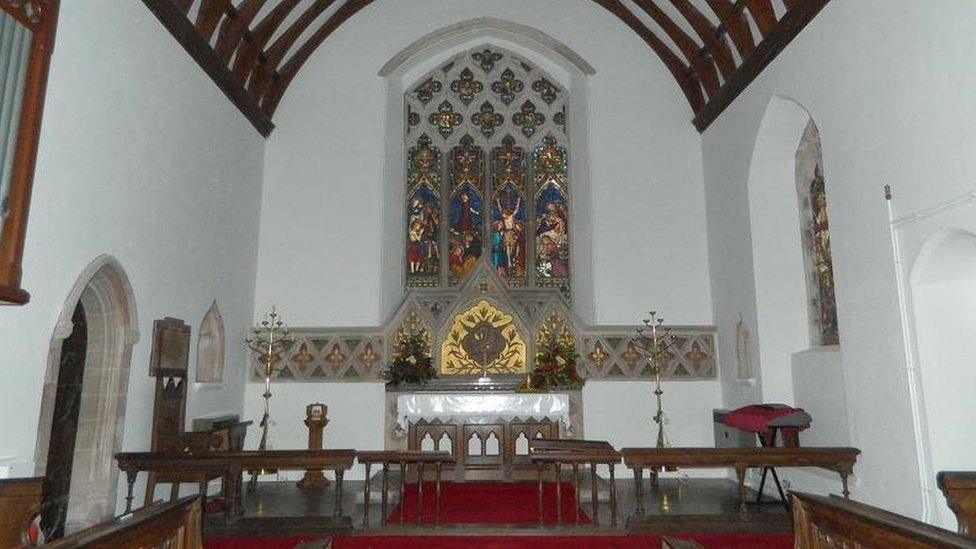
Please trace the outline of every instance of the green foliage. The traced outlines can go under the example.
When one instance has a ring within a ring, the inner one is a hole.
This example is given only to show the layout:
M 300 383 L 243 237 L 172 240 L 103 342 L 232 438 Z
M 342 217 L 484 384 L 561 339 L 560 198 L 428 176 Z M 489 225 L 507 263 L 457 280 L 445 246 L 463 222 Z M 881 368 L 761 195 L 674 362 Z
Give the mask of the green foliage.
M 384 372 L 383 377 L 387 380 L 389 385 L 399 385 L 403 383 L 424 385 L 430 380 L 438 376 L 434 367 L 428 342 L 422 334 L 417 333 L 404 338 L 397 346 L 392 362 Z
M 577 371 L 577 365 L 579 356 L 573 345 L 557 342 L 552 342 L 539 348 L 537 353 L 535 370 L 532 375 L 532 386 L 539 389 L 561 388 L 576 389 L 582 388 L 584 381 Z

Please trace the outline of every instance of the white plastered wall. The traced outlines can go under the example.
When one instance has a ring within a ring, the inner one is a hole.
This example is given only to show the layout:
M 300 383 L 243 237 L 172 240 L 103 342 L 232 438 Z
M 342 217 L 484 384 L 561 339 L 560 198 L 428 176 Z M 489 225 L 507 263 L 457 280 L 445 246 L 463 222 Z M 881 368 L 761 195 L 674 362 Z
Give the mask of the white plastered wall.
M 251 322 L 263 153 L 262 139 L 141 3 L 91 0 L 84 2 L 63 2 L 47 95 L 24 260 L 23 284 L 33 297 L 25 307 L 0 307 L 0 347 L 7 358 L 0 365 L 6 395 L 0 401 L 0 463 L 11 476 L 33 476 L 36 434 L 50 341 L 67 295 L 86 266 L 100 254 L 112 254 L 129 276 L 138 311 L 140 337 L 133 349 L 124 429 L 123 450 L 146 450 L 149 442 L 153 387 L 148 371 L 153 319 L 171 316 L 185 319 L 193 328 L 189 379 L 194 380 L 196 329 L 214 298 L 221 303 L 229 341 L 224 383 L 210 386 L 190 385 L 187 418 L 241 411 L 244 381 L 242 347 L 236 345 Z
M 756 294 L 765 290 L 756 286 L 748 181 L 752 151 L 767 105 L 778 96 L 789 98 L 804 106 L 816 121 L 822 137 L 843 356 L 843 369 L 851 442 L 862 450 L 853 493 L 857 499 L 911 516 L 923 517 L 923 501 L 913 411 L 889 227 L 882 185 L 892 185 L 896 215 L 945 200 L 971 188 L 976 159 L 971 153 L 976 127 L 963 121 L 976 119 L 976 104 L 960 100 L 960 94 L 976 85 L 976 74 L 956 68 L 968 58 L 976 22 L 976 6 L 967 1 L 864 0 L 856 2 L 832 2 L 704 134 L 703 147 L 714 315 L 720 331 L 720 356 L 726 363 L 734 354 L 734 328 L 739 314 L 756 322 Z M 763 398 L 759 389 L 722 378 L 725 403 L 732 406 Z

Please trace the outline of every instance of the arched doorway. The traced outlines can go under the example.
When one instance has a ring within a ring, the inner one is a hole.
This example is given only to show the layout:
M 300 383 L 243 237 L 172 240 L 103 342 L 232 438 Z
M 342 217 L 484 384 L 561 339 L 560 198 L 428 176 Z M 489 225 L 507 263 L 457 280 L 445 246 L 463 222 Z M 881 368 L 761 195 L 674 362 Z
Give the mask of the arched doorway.
M 930 470 L 925 473 L 932 480 L 938 471 L 971 469 L 976 451 L 976 437 L 960 435 L 959 428 L 976 415 L 976 401 L 972 393 L 976 383 L 976 370 L 972 365 L 972 357 L 976 355 L 976 338 L 972 338 L 972 327 L 976 322 L 976 235 L 961 230 L 944 230 L 929 238 L 919 254 L 911 273 L 911 288 L 920 375 L 930 454 Z M 948 529 L 956 529 L 956 520 L 942 498 L 935 497 L 936 505 L 933 522 Z
M 46 475 L 45 492 L 46 527 L 56 534 L 84 527 L 112 516 L 115 510 L 118 475 L 112 456 L 121 449 L 132 344 L 138 339 L 136 310 L 132 290 L 124 270 L 115 258 L 104 254 L 91 263 L 78 279 L 68 296 L 52 337 L 42 400 L 35 457 L 38 475 Z

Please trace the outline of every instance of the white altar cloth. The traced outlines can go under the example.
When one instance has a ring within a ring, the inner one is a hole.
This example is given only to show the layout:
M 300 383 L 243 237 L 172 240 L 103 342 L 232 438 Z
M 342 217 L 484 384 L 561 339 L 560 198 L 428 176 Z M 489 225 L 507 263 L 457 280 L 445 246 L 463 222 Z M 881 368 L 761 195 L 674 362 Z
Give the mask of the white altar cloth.
M 545 419 L 562 421 L 566 427 L 570 426 L 570 417 L 569 396 L 565 394 L 493 394 L 451 393 L 420 393 L 397 396 L 397 426 L 406 431 L 409 421 L 423 419 L 430 421 L 438 419 L 486 417 L 508 420 L 515 418 L 526 418 Z

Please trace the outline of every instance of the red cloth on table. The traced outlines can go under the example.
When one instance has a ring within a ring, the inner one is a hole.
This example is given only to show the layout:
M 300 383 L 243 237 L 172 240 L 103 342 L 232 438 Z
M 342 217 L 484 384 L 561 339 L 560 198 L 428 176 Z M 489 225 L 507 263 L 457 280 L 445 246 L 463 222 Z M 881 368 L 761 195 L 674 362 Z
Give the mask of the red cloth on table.
M 762 405 L 749 405 L 730 412 L 726 414 L 723 421 L 727 426 L 750 432 L 768 433 L 772 430 L 768 423 L 781 417 L 804 411 L 800 408 L 784 407 L 773 407 Z M 782 428 L 786 430 L 794 430 L 798 432 L 808 428 L 809 424 L 799 426 Z

